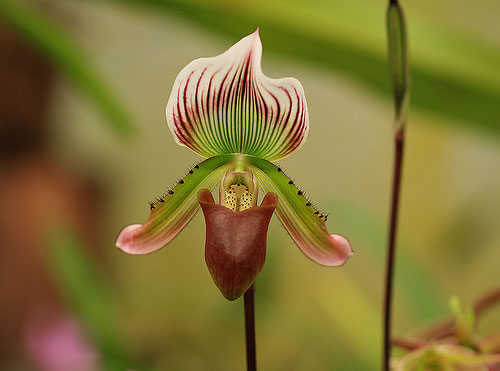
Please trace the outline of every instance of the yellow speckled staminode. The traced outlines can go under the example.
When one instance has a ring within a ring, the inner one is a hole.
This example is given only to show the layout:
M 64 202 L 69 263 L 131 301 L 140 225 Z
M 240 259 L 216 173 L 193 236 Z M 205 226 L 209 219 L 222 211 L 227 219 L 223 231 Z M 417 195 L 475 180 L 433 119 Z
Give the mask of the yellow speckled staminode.
M 236 212 L 242 211 L 256 206 L 258 195 L 258 185 L 256 179 L 251 171 L 229 171 L 224 177 L 221 182 L 220 189 L 220 204 Z

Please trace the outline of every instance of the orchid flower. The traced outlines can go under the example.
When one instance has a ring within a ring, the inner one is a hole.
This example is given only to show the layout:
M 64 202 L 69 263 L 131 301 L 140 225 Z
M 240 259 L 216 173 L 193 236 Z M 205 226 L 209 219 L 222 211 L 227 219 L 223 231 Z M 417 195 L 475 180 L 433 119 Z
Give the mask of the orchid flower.
M 206 159 L 195 166 L 170 190 L 150 204 L 151 213 L 145 224 L 135 224 L 122 229 L 115 244 L 123 251 L 133 254 L 147 254 L 164 247 L 182 230 L 202 205 L 207 225 L 206 262 L 215 282 L 226 298 L 233 300 L 240 296 L 253 283 L 264 263 L 267 228 L 274 210 L 295 243 L 307 257 L 324 266 L 341 266 L 353 252 L 349 243 L 343 236 L 328 233 L 325 224 L 327 216 L 316 209 L 279 166 L 271 162 L 290 156 L 304 144 L 309 130 L 309 117 L 303 88 L 299 81 L 293 78 L 270 79 L 261 70 L 262 46 L 258 29 L 218 56 L 198 59 L 188 64 L 177 77 L 166 107 L 167 123 L 177 143 L 190 149 Z M 216 206 L 210 191 L 220 182 L 220 204 Z M 256 206 L 260 186 L 267 194 L 260 208 Z

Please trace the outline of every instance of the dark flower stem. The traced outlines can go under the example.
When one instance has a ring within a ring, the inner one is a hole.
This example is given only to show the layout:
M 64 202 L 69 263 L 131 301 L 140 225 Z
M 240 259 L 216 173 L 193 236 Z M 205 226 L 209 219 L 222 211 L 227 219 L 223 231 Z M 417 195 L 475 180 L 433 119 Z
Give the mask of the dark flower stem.
M 383 369 L 387 371 L 389 367 L 391 343 L 392 311 L 393 275 L 396 245 L 396 238 L 401 180 L 404 143 L 404 125 L 395 133 L 395 151 L 391 205 L 390 218 L 388 247 L 386 264 L 385 287 L 384 316 L 384 341 L 383 364 Z
M 254 302 L 254 293 L 255 289 L 253 283 L 245 293 L 244 298 L 245 326 L 246 342 L 247 369 L 249 371 L 256 371 L 256 352 L 255 329 Z
M 393 280 L 396 249 L 397 227 L 401 182 L 407 110 L 409 87 L 409 72 L 407 56 L 407 40 L 405 20 L 402 8 L 397 0 L 390 0 L 386 15 L 387 25 L 388 47 L 388 56 L 394 102 L 395 114 L 394 137 L 394 165 L 388 242 L 385 277 L 384 307 L 383 359 L 382 370 L 389 371 L 391 347 L 392 313 Z

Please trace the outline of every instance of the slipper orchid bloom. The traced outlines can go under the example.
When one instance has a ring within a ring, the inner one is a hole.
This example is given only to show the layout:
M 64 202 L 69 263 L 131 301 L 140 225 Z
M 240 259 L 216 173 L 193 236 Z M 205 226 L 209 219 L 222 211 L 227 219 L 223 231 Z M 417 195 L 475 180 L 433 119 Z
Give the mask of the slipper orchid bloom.
M 179 145 L 187 147 L 206 159 L 190 170 L 176 186 L 150 204 L 151 215 L 144 225 L 135 224 L 122 229 L 115 244 L 123 251 L 133 254 L 147 254 L 164 247 L 186 226 L 201 205 L 206 219 L 207 229 L 205 256 L 208 267 L 214 281 L 226 298 L 233 300 L 242 295 L 255 280 L 265 260 L 265 243 L 268 225 L 274 210 L 293 240 L 307 257 L 324 266 L 341 266 L 353 252 L 348 241 L 342 236 L 328 233 L 325 224 L 327 217 L 315 209 L 281 168 L 271 162 L 287 157 L 299 149 L 305 141 L 309 128 L 308 110 L 302 85 L 294 78 L 270 79 L 261 70 L 262 47 L 258 29 L 218 56 L 198 59 L 186 66 L 177 77 L 166 107 L 167 122 L 175 140 Z M 220 181 L 220 202 L 216 205 L 210 192 Z M 259 186 L 267 193 L 261 206 L 256 206 Z

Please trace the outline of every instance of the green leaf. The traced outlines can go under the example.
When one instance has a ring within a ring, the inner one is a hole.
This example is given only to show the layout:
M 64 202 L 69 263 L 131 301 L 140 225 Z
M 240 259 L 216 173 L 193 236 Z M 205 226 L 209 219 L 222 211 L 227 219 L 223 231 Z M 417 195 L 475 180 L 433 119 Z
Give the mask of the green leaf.
M 91 62 L 75 41 L 70 38 L 55 22 L 47 18 L 41 13 L 21 4 L 10 0 L 1 0 L 0 5 L 0 16 L 17 32 L 28 41 L 55 66 L 55 68 L 71 81 L 93 101 L 106 118 L 111 128 L 120 135 L 130 135 L 133 129 L 133 124 L 127 109 L 122 104 L 105 82 Z
M 419 262 L 412 252 L 412 248 L 402 235 L 401 242 L 401 248 L 398 252 L 397 263 L 395 272 L 396 292 L 396 298 L 405 304 L 409 311 L 407 315 L 415 324 L 440 318 L 447 310 L 446 299 L 440 292 L 440 286 L 436 283 L 426 265 Z M 353 245 L 364 252 L 364 258 L 357 266 L 358 271 L 356 277 L 359 277 L 359 284 L 366 287 L 368 291 L 372 290 L 373 277 L 364 273 L 372 266 L 382 267 L 385 258 L 386 230 L 386 224 L 375 215 L 364 208 L 357 207 L 350 203 L 340 200 L 325 205 L 331 210 L 335 210 L 335 214 L 343 216 L 335 219 L 338 229 L 351 238 Z
M 474 338 L 474 330 L 475 318 L 473 309 L 470 306 L 463 310 L 460 300 L 457 296 L 452 296 L 449 301 L 449 306 L 454 318 L 455 322 L 455 326 L 457 335 L 460 345 L 467 346 L 476 349 Z
M 391 92 L 387 77 L 387 62 L 384 53 L 384 34 L 382 26 L 378 21 L 384 5 L 367 1 L 361 3 L 338 1 L 325 2 L 317 1 L 312 2 L 267 1 L 240 3 L 229 6 L 225 1 L 135 0 L 115 0 L 140 4 L 179 14 L 212 31 L 236 41 L 259 26 L 265 50 L 276 52 L 343 73 L 359 81 L 379 93 L 390 96 Z M 444 27 L 440 24 L 428 24 L 423 19 L 409 41 L 412 45 L 412 107 L 438 116 L 454 124 L 464 124 L 473 129 L 482 128 L 500 134 L 500 90 L 497 83 L 500 79 L 497 66 L 500 62 L 500 53 L 489 45 L 483 45 Z M 360 27 L 360 22 L 364 23 L 366 27 Z
M 118 304 L 109 284 L 87 254 L 78 238 L 68 226 L 51 229 L 47 232 L 46 243 L 47 251 L 46 260 L 49 270 L 53 276 L 54 283 L 59 287 L 59 291 L 69 306 L 83 325 L 89 336 L 101 353 L 103 365 L 109 370 L 124 370 L 131 366 L 130 362 L 126 359 L 123 347 L 119 339 L 117 328 Z

